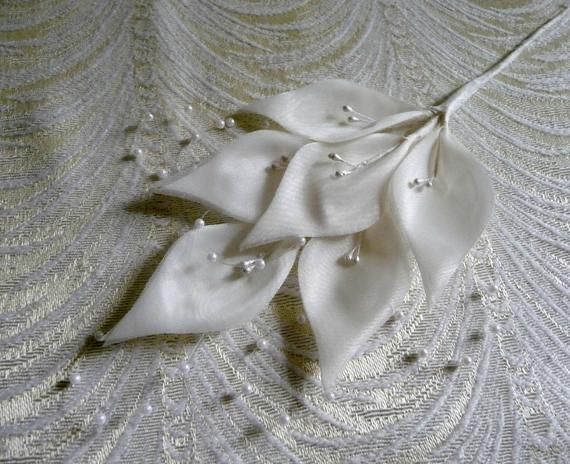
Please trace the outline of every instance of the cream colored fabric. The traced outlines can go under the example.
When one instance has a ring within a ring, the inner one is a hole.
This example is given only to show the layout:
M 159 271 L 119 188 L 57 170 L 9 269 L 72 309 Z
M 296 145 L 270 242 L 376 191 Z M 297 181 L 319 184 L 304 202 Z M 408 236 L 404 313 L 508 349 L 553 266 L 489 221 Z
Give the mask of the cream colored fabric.
M 488 67 L 559 10 L 560 2 L 543 2 L 247 1 L 243 0 L 37 1 L 0 2 L 0 321 L 1 325 L 0 458 L 6 462 L 267 462 L 338 463 L 355 462 L 564 462 L 569 453 L 568 214 L 570 75 L 570 23 L 563 21 L 467 103 L 451 120 L 451 131 L 488 171 L 497 194 L 496 214 L 438 305 L 427 312 L 418 269 L 414 269 L 401 316 L 374 335 L 359 358 L 350 363 L 331 402 L 322 396 L 314 338 L 303 318 L 293 279 L 268 309 L 245 327 L 203 337 L 156 337 L 104 349 L 91 336 L 99 328 L 110 329 L 131 306 L 170 245 L 205 211 L 186 201 L 152 195 L 155 172 L 184 170 L 209 156 L 243 132 L 244 128 L 213 129 L 215 120 L 254 100 L 329 78 L 350 79 L 421 108 L 432 105 Z M 453 369 L 448 362 L 467 356 L 473 361 Z M 71 386 L 67 381 L 72 374 L 81 374 L 81 382 Z M 104 411 L 109 421 L 99 427 L 96 418 Z M 209 213 L 206 222 L 223 220 Z

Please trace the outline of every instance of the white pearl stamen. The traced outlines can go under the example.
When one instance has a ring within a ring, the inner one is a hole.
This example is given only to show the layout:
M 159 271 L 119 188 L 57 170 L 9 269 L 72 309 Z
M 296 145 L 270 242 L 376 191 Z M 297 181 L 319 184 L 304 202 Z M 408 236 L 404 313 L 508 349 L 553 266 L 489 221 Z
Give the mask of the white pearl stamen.
M 218 256 L 216 252 L 209 252 L 207 256 L 208 261 L 213 263 L 217 261 L 218 260 Z
M 349 105 L 343 105 L 342 108 L 343 111 L 351 114 L 347 118 L 348 123 L 352 123 L 363 122 L 368 124 L 375 123 L 376 119 L 370 116 L 355 110 Z
M 204 227 L 205 226 L 205 222 L 204 219 L 200 218 L 199 218 L 195 220 L 193 226 L 194 229 L 200 229 Z
M 426 178 L 414 178 L 412 182 L 413 185 L 418 187 L 422 186 L 429 187 L 427 188 L 432 187 L 435 179 L 434 177 L 430 177 Z
M 106 414 L 102 412 L 96 414 L 95 419 L 96 423 L 100 426 L 102 426 L 106 424 L 108 419 Z
M 326 391 L 323 396 L 324 396 L 325 400 L 330 401 L 334 401 L 336 398 L 336 396 L 334 392 L 330 391 Z

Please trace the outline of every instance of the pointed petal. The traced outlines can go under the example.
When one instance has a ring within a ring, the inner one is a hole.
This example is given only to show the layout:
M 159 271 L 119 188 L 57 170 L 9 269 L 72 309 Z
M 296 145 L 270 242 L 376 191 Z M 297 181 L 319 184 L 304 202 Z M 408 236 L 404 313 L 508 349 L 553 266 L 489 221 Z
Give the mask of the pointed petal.
M 265 269 L 256 270 L 247 275 L 240 275 L 232 266 L 224 263 L 237 263 L 244 259 L 255 257 L 260 250 L 243 255 L 237 252 L 238 246 L 247 230 L 246 226 L 235 224 L 223 224 L 209 226 L 186 233 L 170 249 L 131 310 L 105 337 L 105 345 L 141 336 L 165 333 L 197 333 L 229 329 L 244 324 L 265 308 L 282 284 L 294 263 L 298 249 L 296 245 L 283 242 L 273 247 L 265 259 Z M 218 253 L 218 261 L 210 262 L 207 255 L 211 252 Z
M 323 386 L 327 389 L 331 389 L 349 361 L 369 338 L 392 314 L 391 306 L 395 308 L 401 301 L 409 288 L 408 257 L 400 235 L 389 214 L 385 214 L 380 222 L 361 234 L 362 240 L 359 264 L 346 265 L 343 258 L 355 245 L 355 235 L 310 240 L 301 255 L 299 263 L 299 278 L 303 303 L 317 342 Z
M 469 250 L 481 234 L 493 210 L 494 196 L 492 185 L 483 167 L 445 130 L 438 135 L 435 131 L 419 143 L 397 169 L 391 183 L 391 198 L 398 220 L 419 265 L 428 301 L 432 303 L 437 299 Z M 433 150 L 436 149 L 439 137 L 439 160 L 437 176 L 431 188 L 414 186 L 412 182 L 414 178 L 426 177 L 433 162 Z
M 283 132 L 266 130 L 261 130 L 240 137 L 222 149 L 220 153 L 206 163 L 187 174 L 168 179 L 159 187 L 158 192 L 199 202 L 211 208 L 244 222 L 255 222 L 267 207 L 282 177 L 283 171 L 269 169 L 273 162 L 277 161 L 283 156 L 292 156 L 305 142 L 303 138 Z
M 335 177 L 334 171 L 347 168 L 343 163 L 332 161 L 327 157 L 330 152 L 338 153 L 352 163 L 359 163 L 400 143 L 402 139 L 398 136 L 387 134 L 374 134 L 354 141 L 341 144 L 310 143 L 306 145 L 299 151 L 290 164 L 270 206 L 256 224 L 242 246 L 244 248 L 296 236 L 333 236 L 353 233 L 366 229 L 379 220 L 380 214 L 380 195 L 403 155 L 399 148 L 383 158 L 344 177 Z
M 427 111 L 417 111 L 413 106 L 349 81 L 337 79 L 318 82 L 302 88 L 257 101 L 242 109 L 243 112 L 257 113 L 272 119 L 288 130 L 316 141 L 331 142 L 346 141 L 378 131 L 380 127 L 396 124 L 407 118 L 429 115 Z M 349 105 L 356 110 L 369 116 L 377 121 L 403 113 L 408 113 L 405 117 L 398 116 L 385 122 L 367 127 L 362 123 L 352 124 L 347 122 L 347 113 L 343 111 L 343 105 Z

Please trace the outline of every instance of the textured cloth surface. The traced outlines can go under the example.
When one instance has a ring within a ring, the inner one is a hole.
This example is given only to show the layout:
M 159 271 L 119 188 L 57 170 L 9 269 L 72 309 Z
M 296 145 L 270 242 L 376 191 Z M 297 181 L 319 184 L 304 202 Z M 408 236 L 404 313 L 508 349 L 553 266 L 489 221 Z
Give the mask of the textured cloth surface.
M 331 401 L 322 393 L 314 339 L 303 315 L 295 281 L 291 279 L 263 314 L 241 329 L 203 336 L 154 337 L 105 348 L 92 337 L 97 329 L 109 330 L 128 310 L 170 245 L 206 211 L 200 205 L 151 193 L 158 176 L 190 168 L 257 123 L 251 120 L 220 131 L 214 122 L 253 100 L 328 78 L 346 78 L 419 106 L 431 105 L 490 66 L 559 10 L 560 1 L 420 1 L 100 0 L 0 0 L 0 458 L 2 462 L 144 463 L 148 462 L 327 463 L 567 462 L 570 451 L 569 252 L 570 20 L 564 20 L 468 102 L 452 119 L 451 131 L 489 171 L 498 198 L 494 217 L 437 305 L 428 310 L 417 268 L 400 317 L 385 324 L 347 369 Z M 208 212 L 207 222 L 225 220 Z M 449 361 L 471 358 L 455 368 Z

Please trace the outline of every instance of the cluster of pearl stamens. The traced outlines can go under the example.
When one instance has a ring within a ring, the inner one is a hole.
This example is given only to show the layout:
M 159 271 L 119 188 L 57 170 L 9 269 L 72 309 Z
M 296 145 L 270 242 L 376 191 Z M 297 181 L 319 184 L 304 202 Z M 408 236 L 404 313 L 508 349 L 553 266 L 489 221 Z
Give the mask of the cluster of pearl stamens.
M 377 120 L 365 114 L 355 110 L 349 105 L 342 105 L 342 110 L 346 113 L 350 113 L 346 120 L 350 123 L 354 123 L 363 122 L 368 124 L 377 122 L 375 121 Z
M 274 161 L 271 165 L 269 169 L 274 171 L 277 170 L 283 170 L 287 168 L 290 160 L 290 157 L 286 155 L 282 155 L 278 161 Z
M 414 178 L 412 182 L 413 185 L 418 187 L 422 186 L 429 187 L 427 188 L 432 187 L 435 179 L 435 177 L 430 177 L 426 178 Z
M 334 175 L 337 178 L 345 177 L 351 174 L 358 169 L 363 168 L 374 162 L 378 161 L 384 157 L 392 152 L 400 146 L 400 143 L 398 143 L 386 150 L 379 153 L 375 154 L 369 158 L 357 164 L 352 163 L 343 158 L 340 154 L 334 152 L 328 153 L 328 158 L 333 161 L 342 163 L 350 167 L 346 170 L 337 170 Z
M 250 274 L 255 271 L 259 271 L 265 269 L 266 263 L 264 256 L 260 255 L 255 258 L 243 260 L 236 264 L 226 263 L 221 263 L 233 267 L 235 271 L 239 272 L 241 274 Z M 218 262 L 219 257 L 216 252 L 212 251 L 207 254 L 207 260 L 212 263 Z
M 235 122 L 234 118 L 230 117 L 226 117 L 228 118 L 222 118 L 218 119 L 215 123 L 216 128 L 221 130 L 227 128 L 232 128 L 235 126 Z
M 359 263 L 360 261 L 360 252 L 361 244 L 359 243 L 351 249 L 343 258 L 345 264 L 350 265 L 355 265 Z
M 249 274 L 255 271 L 261 270 L 265 269 L 266 265 L 265 259 L 261 256 L 251 259 L 245 260 L 235 265 L 234 264 L 234 269 L 238 272 L 244 274 Z

